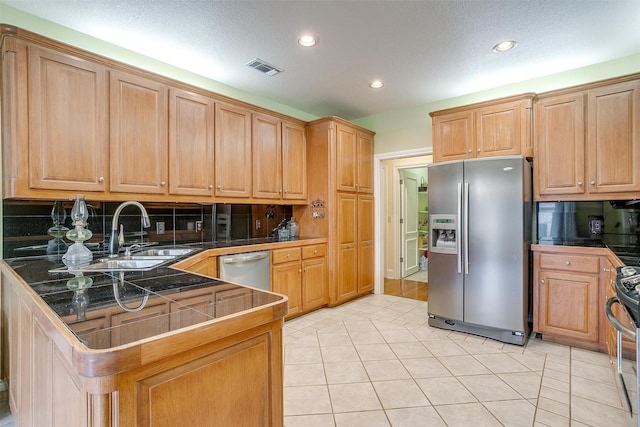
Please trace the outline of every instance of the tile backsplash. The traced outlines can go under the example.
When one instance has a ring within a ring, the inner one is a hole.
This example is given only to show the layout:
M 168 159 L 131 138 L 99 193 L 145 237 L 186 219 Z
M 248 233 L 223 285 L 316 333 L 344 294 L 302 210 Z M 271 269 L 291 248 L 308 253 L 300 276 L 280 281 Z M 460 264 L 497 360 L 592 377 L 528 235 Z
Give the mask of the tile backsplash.
M 246 239 L 268 237 L 281 220 L 291 218 L 292 206 L 271 205 L 160 203 L 143 203 L 149 215 L 151 224 L 149 228 L 142 228 L 140 211 L 134 206 L 124 208 L 118 222 L 124 226 L 125 245 L 148 242 L 155 242 L 168 245 Z M 54 225 L 52 214 L 54 201 L 3 201 L 3 257 L 9 258 L 59 253 L 63 254 L 71 242 L 65 238 L 56 241 L 47 232 Z M 87 200 L 90 212 L 88 227 L 94 235 L 88 242 L 87 246 L 96 250 L 107 248 L 111 230 L 113 214 L 121 202 L 94 202 Z M 70 214 L 74 201 L 64 201 L 63 205 L 66 213 L 64 224 L 67 228 L 72 228 Z M 221 227 L 223 221 L 226 225 Z

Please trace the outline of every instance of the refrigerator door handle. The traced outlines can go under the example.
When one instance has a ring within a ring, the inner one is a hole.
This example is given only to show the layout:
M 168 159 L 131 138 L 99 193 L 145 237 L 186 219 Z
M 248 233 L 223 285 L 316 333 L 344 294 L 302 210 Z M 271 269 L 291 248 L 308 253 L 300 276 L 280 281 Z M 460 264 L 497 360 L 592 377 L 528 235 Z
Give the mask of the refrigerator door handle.
M 460 225 L 461 215 L 462 205 L 461 207 L 462 199 L 462 183 L 458 181 L 457 188 L 457 208 L 456 231 L 456 243 L 458 247 L 457 254 L 457 272 L 462 274 L 462 248 L 460 245 Z
M 464 208 L 463 236 L 464 258 L 464 270 L 465 275 L 469 275 L 469 210 L 469 183 L 465 181 L 464 196 L 464 200 L 463 204 Z

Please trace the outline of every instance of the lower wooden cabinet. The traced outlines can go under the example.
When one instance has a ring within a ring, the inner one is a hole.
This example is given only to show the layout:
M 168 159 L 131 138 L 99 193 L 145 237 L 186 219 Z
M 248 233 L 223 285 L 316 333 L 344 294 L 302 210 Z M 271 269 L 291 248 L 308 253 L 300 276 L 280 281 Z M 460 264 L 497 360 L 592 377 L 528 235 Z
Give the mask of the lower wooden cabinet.
M 616 272 L 615 267 L 622 264 L 607 249 L 599 248 L 554 247 L 549 246 L 533 245 L 534 261 L 533 295 L 534 299 L 533 314 L 534 320 L 533 331 L 542 334 L 543 339 L 599 351 L 608 351 L 611 359 L 615 360 L 615 343 L 616 335 L 605 313 L 605 304 L 608 298 L 616 294 L 614 286 Z M 626 342 L 623 347 L 632 354 L 634 343 Z M 619 314 L 618 319 L 624 317 Z
M 324 306 L 326 302 L 327 277 L 326 256 L 326 245 L 311 245 L 309 246 L 273 250 L 271 276 L 272 291 L 286 295 L 289 300 L 289 309 L 287 319 L 298 315 Z

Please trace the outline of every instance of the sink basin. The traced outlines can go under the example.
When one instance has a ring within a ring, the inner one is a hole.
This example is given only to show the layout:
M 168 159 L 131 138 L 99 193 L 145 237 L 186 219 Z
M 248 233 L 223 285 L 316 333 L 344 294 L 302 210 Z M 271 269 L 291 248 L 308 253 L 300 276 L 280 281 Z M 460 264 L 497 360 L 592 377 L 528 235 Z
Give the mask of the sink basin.
M 194 251 L 196 249 L 190 248 L 152 248 L 133 253 L 132 254 L 132 258 L 147 257 L 176 257 L 180 256 L 185 255 Z

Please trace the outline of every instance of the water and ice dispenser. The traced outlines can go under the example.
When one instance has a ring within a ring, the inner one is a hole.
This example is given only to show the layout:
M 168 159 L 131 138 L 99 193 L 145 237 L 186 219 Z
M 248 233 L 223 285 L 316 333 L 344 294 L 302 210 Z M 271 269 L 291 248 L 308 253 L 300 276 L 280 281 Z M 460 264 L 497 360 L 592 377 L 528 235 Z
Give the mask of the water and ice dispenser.
M 430 217 L 430 227 L 429 227 L 431 234 L 430 239 L 431 245 L 430 252 L 441 253 L 456 254 L 458 247 L 457 222 L 455 214 L 432 214 Z

